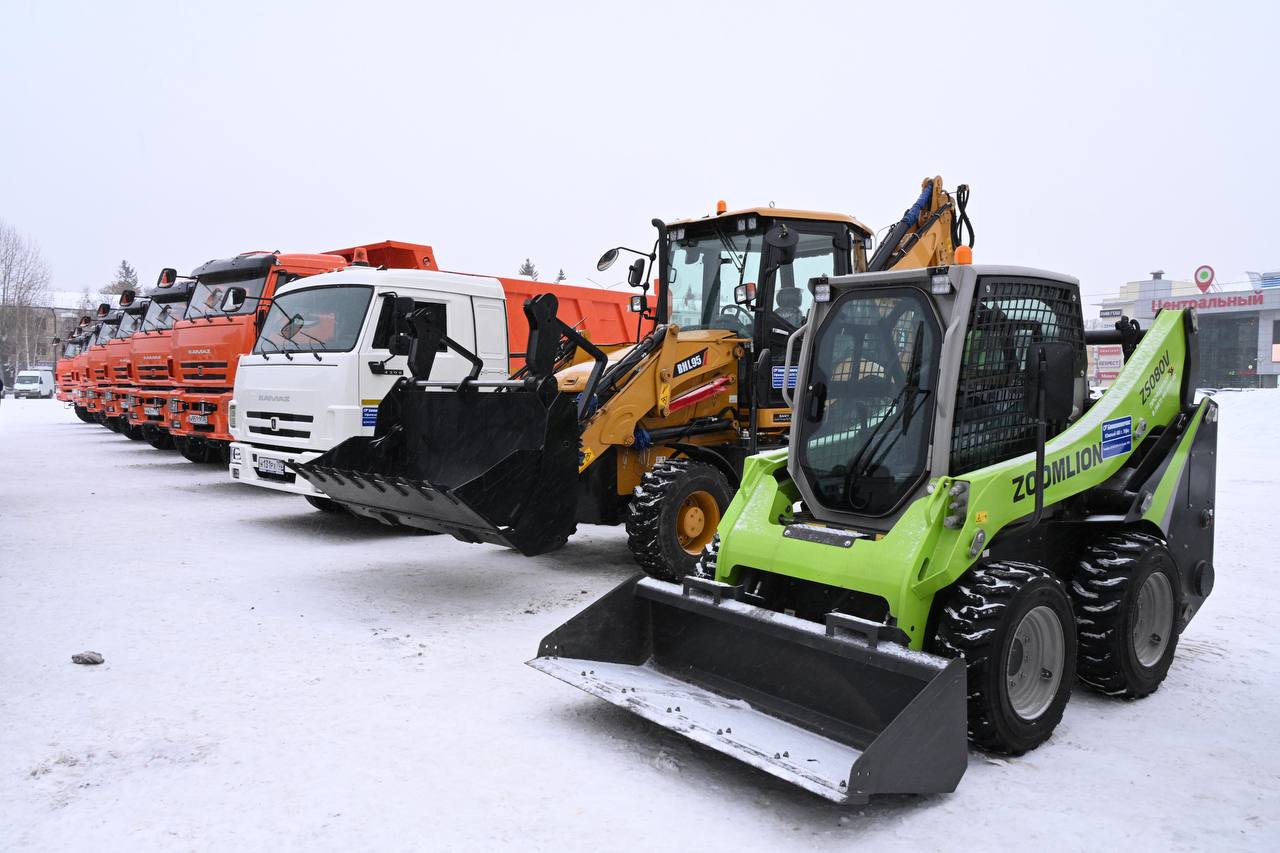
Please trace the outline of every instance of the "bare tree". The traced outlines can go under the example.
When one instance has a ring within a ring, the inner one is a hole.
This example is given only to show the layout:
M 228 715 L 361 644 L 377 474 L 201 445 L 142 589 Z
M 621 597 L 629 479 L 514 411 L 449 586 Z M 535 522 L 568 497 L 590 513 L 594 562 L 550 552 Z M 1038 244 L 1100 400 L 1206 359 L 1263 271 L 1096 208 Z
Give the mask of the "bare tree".
M 137 291 L 138 277 L 136 270 L 125 260 L 121 260 L 112 280 L 101 291 L 108 294 L 119 294 L 127 289 Z
M 37 245 L 12 226 L 0 220 L 0 366 L 8 379 L 18 370 L 25 369 L 47 352 L 47 326 L 51 312 L 42 306 L 47 302 L 48 269 Z

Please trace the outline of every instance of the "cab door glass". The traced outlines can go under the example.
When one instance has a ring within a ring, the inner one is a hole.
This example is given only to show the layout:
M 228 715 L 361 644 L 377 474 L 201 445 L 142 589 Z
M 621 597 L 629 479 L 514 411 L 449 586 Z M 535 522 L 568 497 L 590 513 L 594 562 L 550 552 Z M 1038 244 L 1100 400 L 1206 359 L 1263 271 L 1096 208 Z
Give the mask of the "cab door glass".
M 773 313 L 793 330 L 803 324 L 812 303 L 812 296 L 807 283 L 813 278 L 836 275 L 834 239 L 830 233 L 801 233 L 794 261 L 790 265 L 781 267 L 773 296 Z

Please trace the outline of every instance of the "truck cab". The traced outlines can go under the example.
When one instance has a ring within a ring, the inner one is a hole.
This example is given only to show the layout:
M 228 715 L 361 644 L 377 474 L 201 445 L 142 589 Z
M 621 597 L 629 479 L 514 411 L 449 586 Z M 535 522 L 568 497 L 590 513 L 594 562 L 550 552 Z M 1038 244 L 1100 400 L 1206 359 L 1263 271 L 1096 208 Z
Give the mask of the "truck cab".
M 161 450 L 173 446 L 167 427 L 167 410 L 176 386 L 176 368 L 173 350 L 173 329 L 175 322 L 183 316 L 195 285 L 192 281 L 169 280 L 162 274 L 160 283 L 152 293 L 130 342 L 133 385 L 125 401 L 130 429 L 140 431 L 141 437 Z
M 133 299 L 131 294 L 123 305 L 120 321 L 114 337 L 105 346 L 107 366 L 107 385 L 103 392 L 103 413 L 119 431 L 124 432 L 132 438 L 141 438 L 140 433 L 129 428 L 129 400 L 135 378 L 132 360 L 132 338 L 140 326 L 149 305 L 149 299 Z
M 350 436 L 373 434 L 380 401 L 406 372 L 406 355 L 393 353 L 397 329 L 394 313 L 397 298 L 412 298 L 416 307 L 431 310 L 450 338 L 483 360 L 482 378 L 503 380 L 508 374 L 507 306 L 503 284 L 495 278 L 424 270 L 351 268 L 286 283 L 277 291 L 250 352 L 240 358 L 232 397 L 226 408 L 234 441 L 230 448 L 230 476 L 237 481 L 303 495 L 322 506 L 324 494 L 294 474 L 289 464 L 309 461 Z M 457 381 L 468 375 L 472 365 L 456 351 L 442 348 L 435 360 L 431 379 Z

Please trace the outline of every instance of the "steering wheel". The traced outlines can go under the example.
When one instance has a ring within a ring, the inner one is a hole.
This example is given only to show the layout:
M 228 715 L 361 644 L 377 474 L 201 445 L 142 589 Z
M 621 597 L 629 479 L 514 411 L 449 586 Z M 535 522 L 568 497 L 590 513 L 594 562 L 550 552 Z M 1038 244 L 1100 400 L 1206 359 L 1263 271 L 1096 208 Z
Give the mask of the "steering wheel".
M 751 328 L 754 319 L 752 314 L 741 306 L 735 303 L 722 306 L 719 313 L 722 315 L 732 315 L 742 328 L 747 329 Z

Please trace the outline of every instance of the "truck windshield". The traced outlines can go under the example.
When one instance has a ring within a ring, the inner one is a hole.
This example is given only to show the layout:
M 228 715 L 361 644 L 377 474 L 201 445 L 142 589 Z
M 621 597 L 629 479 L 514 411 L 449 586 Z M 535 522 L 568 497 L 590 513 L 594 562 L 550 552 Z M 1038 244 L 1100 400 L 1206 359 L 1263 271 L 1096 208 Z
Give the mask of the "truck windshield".
M 96 344 L 103 344 L 112 339 L 117 327 L 116 323 L 103 322 L 99 329 L 94 342 Z
M 175 317 L 181 316 L 185 308 L 184 304 L 180 302 L 163 302 L 153 301 L 148 307 L 140 329 L 146 331 L 166 330 L 172 328 Z
M 360 285 L 336 285 L 294 291 L 277 297 L 274 301 L 252 352 L 268 354 L 301 350 L 311 352 L 345 352 L 354 348 L 363 327 L 372 295 L 372 288 Z
M 243 277 L 243 273 L 237 274 L 220 274 L 202 276 L 194 289 L 186 310 L 185 319 L 252 314 L 258 306 L 257 298 L 262 296 L 266 280 L 266 275 L 248 278 Z M 243 304 L 237 311 L 224 314 L 222 306 L 226 292 L 229 287 L 240 287 L 246 290 L 246 299 Z
M 734 291 L 739 283 L 759 283 L 761 258 L 765 246 L 761 231 L 736 231 L 734 220 L 718 222 L 711 232 L 683 238 L 683 229 L 677 230 L 671 244 L 668 277 L 668 297 L 670 301 L 670 322 L 685 330 L 721 329 L 750 337 L 753 329 L 753 315 L 734 303 Z
M 936 385 L 940 333 L 926 297 L 916 290 L 846 292 L 831 308 L 813 342 L 813 358 L 799 422 L 800 463 L 804 475 L 818 500 L 829 509 L 867 516 L 883 516 L 893 511 L 925 473 Z
M 130 337 L 136 331 L 139 326 L 139 321 L 142 315 L 133 313 L 125 313 L 122 317 L 115 337 L 118 339 Z

